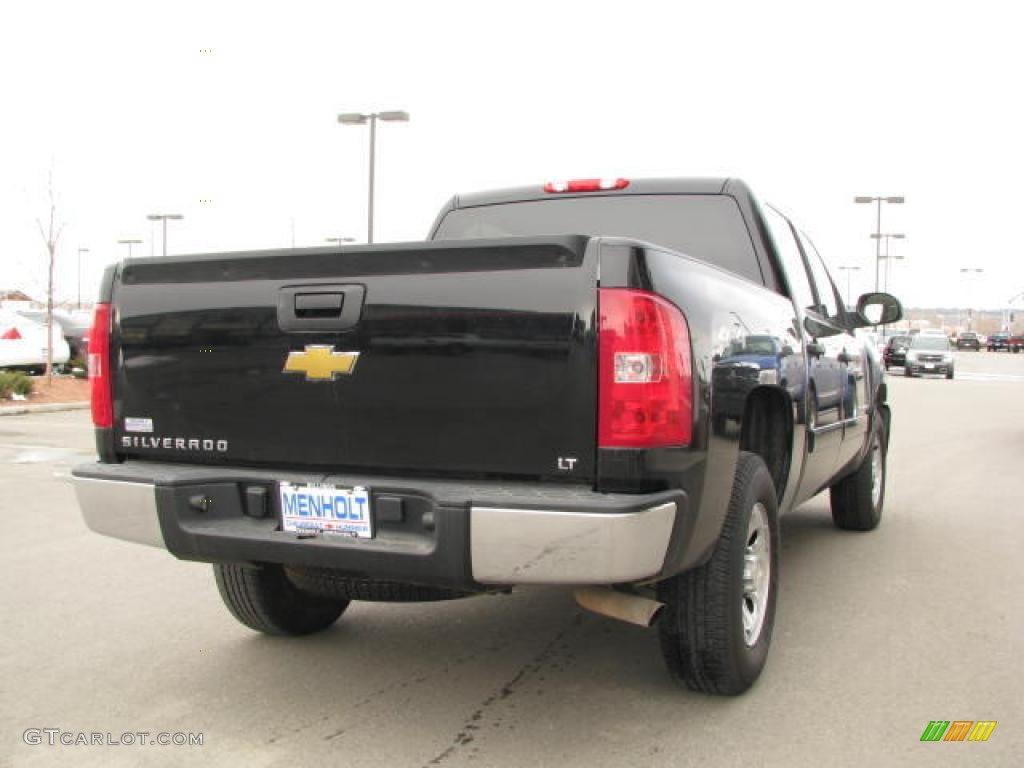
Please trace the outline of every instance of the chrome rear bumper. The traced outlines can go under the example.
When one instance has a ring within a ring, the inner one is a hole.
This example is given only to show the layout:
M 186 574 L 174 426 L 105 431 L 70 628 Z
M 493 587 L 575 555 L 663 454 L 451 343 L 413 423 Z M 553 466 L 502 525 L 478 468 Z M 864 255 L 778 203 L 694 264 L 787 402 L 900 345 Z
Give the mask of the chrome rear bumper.
M 75 477 L 74 482 L 75 493 L 86 524 L 93 531 L 107 536 L 152 546 L 166 547 L 160 527 L 156 499 L 156 490 L 153 484 Z
M 645 494 L 600 494 L 580 487 L 539 484 L 458 483 L 406 478 L 331 477 L 329 481 L 345 488 L 360 484 L 370 488 L 374 499 L 374 539 L 352 539 L 327 535 L 310 538 L 280 530 L 276 484 L 281 481 L 322 482 L 322 474 L 305 479 L 270 471 L 131 462 L 119 465 L 90 464 L 74 469 L 74 487 L 85 522 L 92 531 L 111 537 L 164 548 L 179 558 L 212 562 L 266 562 L 341 569 L 370 578 L 479 590 L 485 586 L 527 584 L 602 585 L 642 581 L 658 577 L 682 555 L 687 497 L 680 491 Z M 264 509 L 256 516 L 244 505 L 249 488 L 263 487 Z M 195 498 L 217 501 L 207 512 L 196 508 Z M 376 506 L 381 498 L 389 502 L 389 516 L 382 517 Z
M 670 502 L 635 512 L 621 514 L 569 512 L 552 509 L 522 509 L 473 506 L 471 512 L 471 556 L 474 580 L 484 584 L 556 583 L 577 585 L 622 583 L 645 579 L 657 574 L 663 566 L 677 511 L 676 503 Z

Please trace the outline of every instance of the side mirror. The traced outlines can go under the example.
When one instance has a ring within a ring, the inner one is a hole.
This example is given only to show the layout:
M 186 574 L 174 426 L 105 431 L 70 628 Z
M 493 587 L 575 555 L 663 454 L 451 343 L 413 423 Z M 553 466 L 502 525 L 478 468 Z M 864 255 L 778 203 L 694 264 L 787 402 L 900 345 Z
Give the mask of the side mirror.
M 854 325 L 858 327 L 865 327 L 896 322 L 903 317 L 903 311 L 899 300 L 890 294 L 881 292 L 871 292 L 861 295 L 858 299 Z

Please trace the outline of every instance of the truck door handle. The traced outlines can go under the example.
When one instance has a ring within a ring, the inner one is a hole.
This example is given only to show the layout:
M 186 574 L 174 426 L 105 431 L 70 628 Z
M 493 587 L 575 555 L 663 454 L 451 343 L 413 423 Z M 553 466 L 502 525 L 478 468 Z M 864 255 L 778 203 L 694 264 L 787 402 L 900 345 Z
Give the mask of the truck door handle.
M 813 357 L 820 357 L 824 355 L 826 350 L 824 345 L 818 342 L 809 342 L 806 346 L 807 354 Z
M 283 286 L 278 292 L 277 311 L 278 326 L 285 332 L 344 331 L 354 328 L 359 322 L 365 297 L 365 285 L 314 284 Z

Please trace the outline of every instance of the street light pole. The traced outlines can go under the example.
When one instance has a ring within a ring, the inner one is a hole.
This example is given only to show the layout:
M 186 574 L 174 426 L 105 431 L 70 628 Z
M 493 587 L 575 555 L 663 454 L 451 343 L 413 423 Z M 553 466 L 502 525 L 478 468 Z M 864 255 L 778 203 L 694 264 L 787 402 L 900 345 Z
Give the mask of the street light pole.
M 384 121 L 409 122 L 409 113 L 404 111 L 383 111 L 368 114 L 358 113 L 340 113 L 337 118 L 338 122 L 344 125 L 360 125 L 369 123 L 370 129 L 369 156 L 368 206 L 367 242 L 373 244 L 375 183 L 375 160 L 376 126 L 378 120 Z
M 872 233 L 871 238 L 879 241 L 884 238 L 885 242 L 885 252 L 883 257 L 886 262 L 885 269 L 883 274 L 884 284 L 884 290 L 888 291 L 889 277 L 890 272 L 889 263 L 890 256 L 889 245 L 891 239 L 905 239 L 906 236 L 902 233 Z
M 128 246 L 128 259 L 132 258 L 132 246 L 135 244 L 141 244 L 144 242 L 140 239 L 122 239 L 117 241 L 118 244 L 123 244 Z
M 904 260 L 905 256 L 893 254 L 892 256 L 887 255 L 886 258 L 885 283 L 885 292 L 891 292 L 889 283 L 895 279 L 890 277 L 891 271 L 891 267 L 890 265 L 892 261 L 897 261 Z
M 861 270 L 859 266 L 839 266 L 838 269 L 847 273 L 847 282 L 846 303 L 847 309 L 851 304 L 851 282 L 852 272 Z
M 368 189 L 368 222 L 367 227 L 368 235 L 367 244 L 373 244 L 374 201 L 375 203 L 375 153 L 376 135 L 377 113 L 370 114 L 369 172 Z
M 973 295 L 969 299 L 967 328 L 967 332 L 972 330 L 973 309 L 972 304 Z M 960 273 L 965 275 L 970 274 L 982 274 L 985 270 L 982 268 L 960 268 Z
M 77 262 L 77 307 L 80 311 L 82 309 L 81 294 L 81 261 L 82 253 L 88 253 L 90 248 L 84 247 L 80 247 L 76 250 L 78 255 Z
M 880 239 L 876 243 L 876 258 L 875 281 L 875 291 L 878 292 L 879 288 L 879 272 Z M 881 199 L 879 198 L 877 202 L 876 234 L 880 235 L 881 231 Z
M 882 203 L 899 204 L 905 203 L 905 198 L 902 196 L 856 196 L 853 201 L 858 204 L 866 204 L 877 203 L 876 224 L 876 230 L 873 236 L 876 240 L 875 281 L 875 292 L 879 290 L 881 252 L 881 217 Z
M 166 258 L 167 252 L 167 220 L 182 220 L 184 217 L 180 214 L 151 214 L 146 217 L 151 221 L 162 221 L 162 234 L 163 244 L 162 253 Z
M 1012 329 L 1014 320 L 1014 314 L 1013 303 L 1019 299 L 1024 299 L 1024 292 L 1022 292 L 1010 297 L 1007 301 L 1007 307 L 1004 311 L 1003 318 L 1001 318 L 1004 327 L 1000 329 L 1012 333 Z

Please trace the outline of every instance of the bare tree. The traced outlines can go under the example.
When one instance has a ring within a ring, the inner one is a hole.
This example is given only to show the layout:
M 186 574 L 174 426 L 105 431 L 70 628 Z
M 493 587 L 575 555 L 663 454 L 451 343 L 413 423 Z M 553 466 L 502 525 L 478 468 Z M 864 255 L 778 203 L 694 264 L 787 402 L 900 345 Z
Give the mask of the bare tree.
M 48 273 L 46 297 L 47 301 L 46 323 L 47 329 L 47 353 L 46 376 L 48 385 L 52 382 L 53 366 L 53 338 L 54 280 L 55 264 L 57 247 L 64 224 L 56 224 L 56 208 L 53 185 L 53 172 L 51 167 L 48 179 L 48 193 L 49 207 L 48 224 L 44 227 L 43 221 L 37 218 L 37 224 L 47 250 L 48 262 Z

